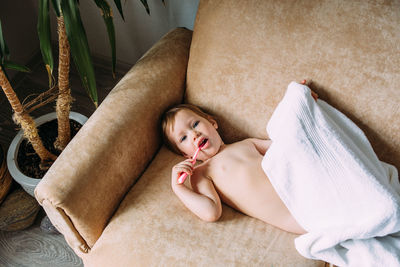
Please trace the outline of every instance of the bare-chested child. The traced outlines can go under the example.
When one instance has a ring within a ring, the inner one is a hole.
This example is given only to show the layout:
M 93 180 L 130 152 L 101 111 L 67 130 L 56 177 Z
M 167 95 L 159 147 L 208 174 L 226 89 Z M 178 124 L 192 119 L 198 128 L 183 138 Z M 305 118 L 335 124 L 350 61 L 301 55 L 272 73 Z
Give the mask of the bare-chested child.
M 167 111 L 163 116 L 162 125 L 165 142 L 170 149 L 186 157 L 188 159 L 175 165 L 172 170 L 171 180 L 173 190 L 186 207 L 203 220 L 212 222 L 218 220 L 222 211 L 221 200 L 228 205 L 237 210 L 286 231 L 302 235 L 306 231 L 298 224 L 275 191 L 268 178 L 262 169 L 261 160 L 273 141 L 254 138 L 250 138 L 231 144 L 224 143 L 217 131 L 218 125 L 215 119 L 195 106 L 186 104 L 182 104 Z M 190 175 L 190 182 L 192 189 L 183 184 L 178 183 L 178 178 L 183 171 Z M 194 167 L 191 158 L 201 143 L 203 146 L 196 158 L 202 162 Z

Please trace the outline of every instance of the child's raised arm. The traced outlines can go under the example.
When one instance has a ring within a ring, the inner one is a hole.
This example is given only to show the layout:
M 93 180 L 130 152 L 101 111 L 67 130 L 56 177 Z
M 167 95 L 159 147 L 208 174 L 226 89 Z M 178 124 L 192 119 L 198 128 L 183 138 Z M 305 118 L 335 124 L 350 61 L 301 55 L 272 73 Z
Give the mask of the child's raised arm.
M 188 159 L 177 164 L 172 168 L 171 182 L 172 188 L 174 192 L 187 208 L 204 221 L 212 222 L 216 221 L 220 218 L 222 211 L 222 207 L 220 199 L 215 189 L 212 181 L 202 175 L 201 171 L 193 173 L 192 159 Z M 178 184 L 177 179 L 182 172 L 186 172 L 193 177 L 190 179 L 193 190 L 187 187 L 183 184 Z

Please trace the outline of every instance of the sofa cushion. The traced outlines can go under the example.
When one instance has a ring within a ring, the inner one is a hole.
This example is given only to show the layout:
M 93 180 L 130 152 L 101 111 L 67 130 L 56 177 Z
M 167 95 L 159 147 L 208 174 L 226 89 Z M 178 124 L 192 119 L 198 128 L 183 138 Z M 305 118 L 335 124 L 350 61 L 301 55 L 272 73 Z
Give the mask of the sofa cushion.
M 306 1 L 246 0 L 202 0 L 199 5 L 191 46 L 187 78 L 186 101 L 200 106 L 217 116 L 224 140 L 229 143 L 246 137 L 266 137 L 265 126 L 277 104 L 291 81 L 313 80 L 312 88 L 324 99 L 347 115 L 362 128 L 371 142 L 380 159 L 400 167 L 400 95 L 399 91 L 400 79 L 400 55 L 399 51 L 400 37 L 400 5 L 398 1 L 352 1 L 344 0 L 332 1 L 310 0 Z
M 296 235 L 285 232 L 256 219 L 251 218 L 224 206 L 222 218 L 218 222 L 212 223 L 203 222 L 185 208 L 173 192 L 170 185 L 171 166 L 184 159 L 163 147 L 139 181 L 127 195 L 100 238 L 95 244 L 90 253 L 84 257 L 85 266 L 230 266 L 234 265 L 245 266 L 324 266 L 322 262 L 305 259 L 295 250 L 294 241 Z

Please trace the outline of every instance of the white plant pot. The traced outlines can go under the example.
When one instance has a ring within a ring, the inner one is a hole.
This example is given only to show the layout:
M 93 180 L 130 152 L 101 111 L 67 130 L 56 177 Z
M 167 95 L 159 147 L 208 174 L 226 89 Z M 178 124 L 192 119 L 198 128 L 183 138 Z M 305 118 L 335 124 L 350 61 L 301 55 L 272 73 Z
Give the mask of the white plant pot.
M 14 138 L 11 143 L 8 150 L 7 157 L 7 163 L 8 169 L 11 175 L 16 182 L 20 184 L 25 191 L 34 197 L 34 192 L 35 188 L 42 179 L 28 177 L 20 171 L 17 160 L 17 156 L 20 144 L 23 140 L 23 132 L 21 129 Z M 53 120 L 57 118 L 56 111 L 42 116 L 34 120 L 37 126 L 39 126 L 45 123 Z M 74 120 L 82 125 L 86 122 L 88 118 L 81 114 L 74 112 L 70 112 L 69 118 Z

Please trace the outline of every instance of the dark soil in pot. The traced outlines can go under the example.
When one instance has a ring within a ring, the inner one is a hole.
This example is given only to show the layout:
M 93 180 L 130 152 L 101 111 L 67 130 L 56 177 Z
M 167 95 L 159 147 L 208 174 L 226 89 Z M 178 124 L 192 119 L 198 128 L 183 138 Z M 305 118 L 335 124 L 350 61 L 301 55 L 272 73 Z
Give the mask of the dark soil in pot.
M 27 176 L 33 178 L 41 179 L 45 174 L 47 170 L 42 170 L 39 168 L 40 160 L 39 156 L 35 152 L 31 144 L 25 139 L 21 143 L 18 149 L 17 161 L 19 169 L 23 173 Z M 57 118 L 53 120 L 43 124 L 38 127 L 39 135 L 40 136 L 44 146 L 52 153 L 57 156 L 61 153 L 54 147 L 54 143 L 58 135 L 58 125 Z M 74 120 L 70 120 L 71 138 L 74 137 L 79 130 L 83 126 Z

